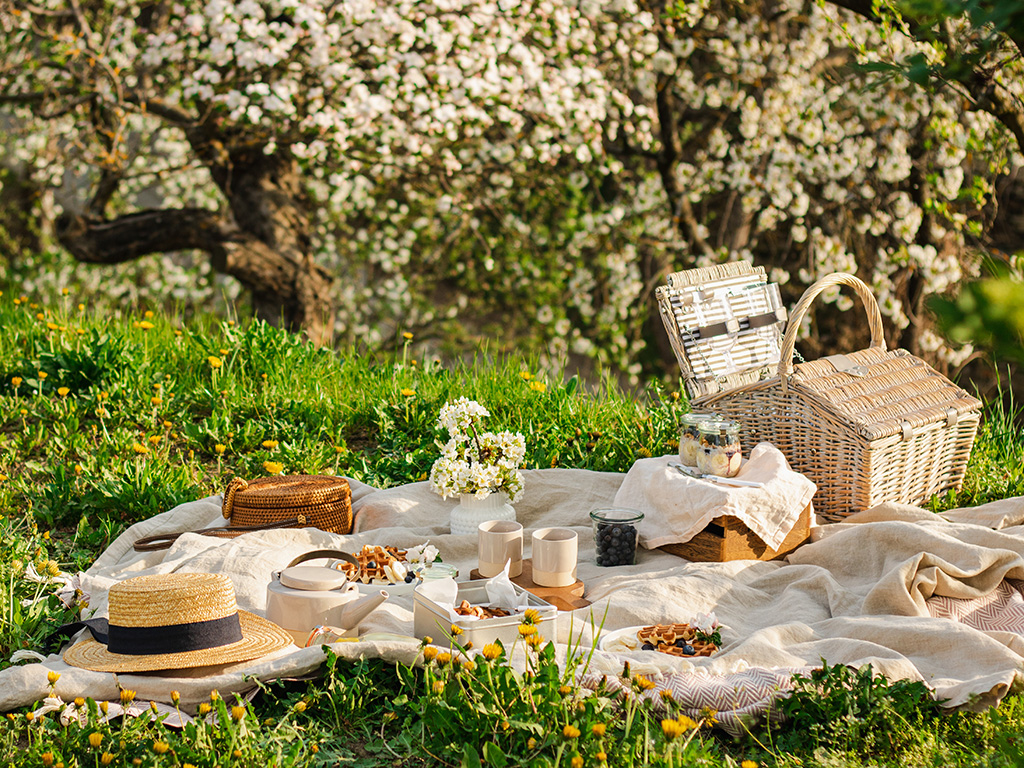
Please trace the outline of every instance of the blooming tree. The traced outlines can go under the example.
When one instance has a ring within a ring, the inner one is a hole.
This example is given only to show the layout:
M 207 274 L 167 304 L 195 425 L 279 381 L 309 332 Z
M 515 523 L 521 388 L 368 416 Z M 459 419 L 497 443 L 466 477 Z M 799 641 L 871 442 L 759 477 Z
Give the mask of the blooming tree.
M 652 291 L 668 271 L 737 257 L 768 264 L 792 296 L 821 274 L 839 269 L 858 272 L 873 285 L 896 329 L 893 340 L 919 351 L 942 351 L 939 340 L 917 319 L 923 297 L 959 280 L 966 268 L 966 238 L 984 236 L 994 174 L 1007 157 L 1005 134 L 987 113 L 970 112 L 951 94 L 928 94 L 898 80 L 880 87 L 851 64 L 890 61 L 894 46 L 911 56 L 920 42 L 880 35 L 874 21 L 800 0 L 736 5 L 720 0 L 668 5 L 656 0 L 187 0 L 142 4 L 121 0 L 46 0 L 0 8 L 0 102 L 9 111 L 7 157 L 25 163 L 41 188 L 61 191 L 52 197 L 57 237 L 79 261 L 126 264 L 144 254 L 193 250 L 209 255 L 203 267 L 232 275 L 251 290 L 258 311 L 327 338 L 331 333 L 380 344 L 406 328 L 437 348 L 483 335 L 516 338 L 561 362 L 569 355 L 597 359 L 633 377 L 660 355 Z M 163 261 L 133 290 L 177 293 L 201 304 L 210 295 L 190 274 Z

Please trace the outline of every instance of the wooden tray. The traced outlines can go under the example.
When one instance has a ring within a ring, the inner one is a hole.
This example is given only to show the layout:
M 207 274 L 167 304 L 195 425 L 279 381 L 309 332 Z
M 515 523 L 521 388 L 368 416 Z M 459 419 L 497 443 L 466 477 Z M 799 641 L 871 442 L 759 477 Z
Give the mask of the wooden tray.
M 722 516 L 714 519 L 710 525 L 688 542 L 661 546 L 661 550 L 694 562 L 721 562 L 737 560 L 770 560 L 782 558 L 809 538 L 811 516 L 813 512 L 812 505 L 808 504 L 801 514 L 793 528 L 778 549 L 770 549 L 759 537 L 737 518 L 732 516 Z
M 535 584 L 532 579 L 532 560 L 527 558 L 523 560 L 523 570 L 519 576 L 510 578 L 512 582 L 553 605 L 560 611 L 570 611 L 589 606 L 591 602 L 583 597 L 585 587 L 584 582 L 578 580 L 573 584 L 566 587 L 548 587 Z M 478 569 L 473 569 L 469 577 L 474 580 L 483 578 Z

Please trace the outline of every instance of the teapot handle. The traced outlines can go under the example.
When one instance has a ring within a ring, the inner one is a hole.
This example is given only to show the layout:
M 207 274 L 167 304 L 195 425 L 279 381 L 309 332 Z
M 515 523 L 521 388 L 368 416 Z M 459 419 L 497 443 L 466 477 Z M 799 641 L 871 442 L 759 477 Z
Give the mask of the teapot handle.
M 286 569 L 310 560 L 325 558 L 334 558 L 341 559 L 358 567 L 359 563 L 352 554 L 338 550 L 330 550 L 325 549 L 319 550 L 311 551 L 297 557 L 286 566 Z

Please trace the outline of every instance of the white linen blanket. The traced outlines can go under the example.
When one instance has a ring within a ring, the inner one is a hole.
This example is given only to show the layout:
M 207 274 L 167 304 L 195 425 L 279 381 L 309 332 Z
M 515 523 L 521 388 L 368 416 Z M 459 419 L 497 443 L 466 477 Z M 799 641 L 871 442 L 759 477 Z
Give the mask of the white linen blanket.
M 639 460 L 631 467 L 615 497 L 614 506 L 639 509 L 645 516 L 638 526 L 638 536 L 642 545 L 651 549 L 670 544 L 686 542 L 705 529 L 712 520 L 723 515 L 731 515 L 739 519 L 772 549 L 778 549 L 817 490 L 815 484 L 790 468 L 783 454 L 770 443 L 760 443 L 752 449 L 748 459 L 744 461 L 737 479 L 763 483 L 762 487 L 731 487 L 704 479 L 687 477 L 670 465 L 679 460 L 675 455 Z
M 634 671 L 653 675 L 680 690 L 678 674 L 724 683 L 697 686 L 703 691 L 729 688 L 746 673 L 766 680 L 790 670 L 827 663 L 866 664 L 891 677 L 925 680 L 949 706 L 981 707 L 997 702 L 1022 676 L 1024 637 L 998 629 L 985 631 L 929 614 L 928 600 L 934 596 L 975 599 L 998 590 L 1005 579 L 1024 579 L 1024 497 L 937 517 L 913 507 L 884 507 L 818 530 L 818 540 L 790 554 L 789 562 L 690 563 L 659 551 L 640 550 L 635 566 L 597 567 L 588 513 L 613 501 L 624 477 L 620 474 L 558 469 L 525 471 L 525 494 L 517 506 L 518 519 L 529 529 L 552 525 L 572 526 L 580 535 L 580 575 L 593 606 L 560 616 L 557 634 L 563 655 L 572 636 L 590 644 L 600 631 L 667 621 L 686 621 L 699 612 L 715 611 L 723 624 L 723 649 L 712 658 L 687 660 L 644 651 L 627 656 L 595 652 L 589 674 L 616 676 L 627 657 Z M 186 504 L 131 527 L 108 548 L 82 578 L 94 611 L 103 616 L 110 584 L 144 572 L 211 571 L 231 575 L 242 608 L 259 613 L 265 608 L 265 585 L 271 573 L 309 549 L 334 547 L 352 551 L 367 543 L 411 546 L 428 539 L 466 575 L 476 562 L 476 537 L 447 534 L 447 519 L 454 502 L 440 500 L 423 482 L 379 491 L 353 482 L 356 533 L 345 537 L 311 529 L 264 531 L 226 540 L 186 533 L 169 551 L 134 553 L 131 542 L 145 535 L 213 525 L 221 518 L 218 496 Z M 0 712 L 33 703 L 48 695 L 47 671 L 61 673 L 55 690 L 66 701 L 78 696 L 118 700 L 118 685 L 135 690 L 140 701 L 168 702 L 171 690 L 179 690 L 183 706 L 194 708 L 215 688 L 223 694 L 252 688 L 251 676 L 262 680 L 313 673 L 324 659 L 320 648 L 287 649 L 260 661 L 180 674 L 113 675 L 68 667 L 57 657 L 0 671 Z M 334 645 L 342 658 L 377 657 L 410 664 L 418 657 L 419 643 L 376 633 L 375 639 Z M 360 625 L 363 632 L 408 635 L 412 630 L 412 598 L 400 596 L 378 608 Z M 750 712 L 750 700 L 736 693 L 736 703 L 720 702 L 718 708 Z M 971 519 L 1003 530 L 971 524 Z

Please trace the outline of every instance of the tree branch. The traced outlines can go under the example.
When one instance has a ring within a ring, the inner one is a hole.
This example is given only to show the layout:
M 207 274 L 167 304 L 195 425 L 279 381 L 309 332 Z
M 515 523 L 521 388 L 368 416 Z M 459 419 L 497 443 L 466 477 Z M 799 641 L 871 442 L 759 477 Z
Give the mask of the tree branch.
M 213 253 L 221 249 L 225 243 L 242 237 L 236 228 L 215 211 L 196 208 L 145 210 L 107 221 L 83 215 L 62 215 L 57 222 L 57 234 L 60 241 L 78 260 L 89 263 L 110 264 L 123 263 L 149 254 L 198 249 Z

